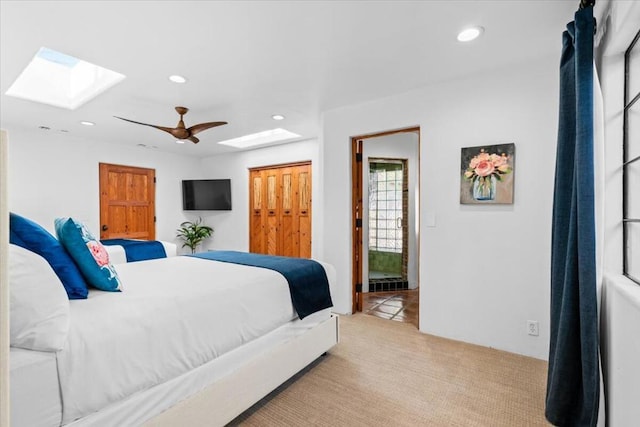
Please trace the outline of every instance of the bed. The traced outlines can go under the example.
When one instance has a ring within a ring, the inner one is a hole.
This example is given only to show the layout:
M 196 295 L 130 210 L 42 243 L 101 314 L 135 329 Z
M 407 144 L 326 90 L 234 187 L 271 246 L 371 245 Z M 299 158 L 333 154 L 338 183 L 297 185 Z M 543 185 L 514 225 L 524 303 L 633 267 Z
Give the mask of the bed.
M 113 265 L 122 285 L 120 292 L 107 292 L 91 288 L 86 299 L 66 300 L 68 314 L 61 308 L 53 311 L 51 303 L 39 310 L 50 310 L 47 319 L 68 317 L 66 334 L 62 344 L 42 344 L 60 348 L 53 352 L 11 347 L 12 426 L 191 425 L 224 425 L 332 347 L 338 342 L 338 320 L 327 306 L 300 318 L 293 304 L 288 282 L 282 274 L 269 269 L 188 256 L 172 257 Z M 33 271 L 51 275 L 53 270 L 41 256 L 23 248 L 10 245 L 10 284 L 19 281 L 31 283 L 41 292 L 43 279 Z M 335 280 L 335 271 L 330 265 L 320 264 L 332 288 Z M 59 282 L 47 287 L 47 292 L 58 292 Z M 12 312 L 22 306 L 12 296 Z M 52 330 L 52 336 L 62 335 L 61 330 Z M 32 342 L 48 342 L 45 336 Z M 23 275 L 37 276 L 30 282 Z M 30 297 L 26 303 L 38 304 Z

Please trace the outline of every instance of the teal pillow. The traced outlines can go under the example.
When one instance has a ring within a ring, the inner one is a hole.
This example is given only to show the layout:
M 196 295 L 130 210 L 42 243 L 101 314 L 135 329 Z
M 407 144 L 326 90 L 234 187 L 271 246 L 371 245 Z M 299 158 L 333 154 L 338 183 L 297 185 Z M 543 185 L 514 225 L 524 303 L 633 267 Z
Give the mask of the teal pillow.
M 57 218 L 55 221 L 55 227 L 58 239 L 66 249 L 74 260 L 85 279 L 91 286 L 104 291 L 121 291 L 121 282 L 115 270 L 109 261 L 109 257 L 107 252 L 103 245 L 96 239 L 91 234 L 83 224 L 75 221 L 71 218 Z
M 45 258 L 61 281 L 67 293 L 69 299 L 83 299 L 87 298 L 88 291 L 86 282 L 78 268 L 63 246 L 47 231 L 39 225 L 28 219 L 14 213 L 10 213 L 10 243 L 17 245 L 33 252 Z

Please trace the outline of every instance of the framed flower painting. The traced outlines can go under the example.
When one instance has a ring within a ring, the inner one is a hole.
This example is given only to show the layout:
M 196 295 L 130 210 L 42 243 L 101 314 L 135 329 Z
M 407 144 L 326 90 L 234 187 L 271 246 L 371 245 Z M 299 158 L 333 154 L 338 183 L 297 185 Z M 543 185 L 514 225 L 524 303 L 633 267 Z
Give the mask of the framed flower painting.
M 461 148 L 461 157 L 460 204 L 512 204 L 514 192 L 515 154 L 515 143 L 491 145 Z

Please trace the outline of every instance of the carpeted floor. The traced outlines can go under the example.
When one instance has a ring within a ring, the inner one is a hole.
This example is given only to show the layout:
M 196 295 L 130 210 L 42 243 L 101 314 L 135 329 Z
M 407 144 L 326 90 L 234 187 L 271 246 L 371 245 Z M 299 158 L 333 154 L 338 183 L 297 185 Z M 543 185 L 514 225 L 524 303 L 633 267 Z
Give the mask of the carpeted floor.
M 361 314 L 340 317 L 341 342 L 324 356 L 233 421 L 230 426 L 527 426 L 545 426 L 544 402 L 547 362 L 496 350 L 435 337 L 419 333 L 413 325 L 385 320 Z

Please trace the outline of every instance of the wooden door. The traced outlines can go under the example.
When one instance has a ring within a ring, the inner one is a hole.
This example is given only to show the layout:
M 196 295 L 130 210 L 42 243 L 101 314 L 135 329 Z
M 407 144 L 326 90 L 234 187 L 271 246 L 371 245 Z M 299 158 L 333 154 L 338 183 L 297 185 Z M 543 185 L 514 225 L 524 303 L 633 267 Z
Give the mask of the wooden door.
M 265 179 L 265 171 L 259 170 L 250 170 L 250 219 L 250 252 L 255 253 L 266 253 L 264 224 L 263 223 L 263 210 L 266 209 L 265 201 L 265 197 L 263 189 L 263 182 Z
M 250 174 L 250 251 L 256 253 L 311 258 L 311 162 L 300 163 L 251 169 Z
M 100 194 L 100 222 L 101 226 L 100 239 L 121 238 L 148 240 L 155 240 L 155 170 L 142 168 L 100 163 L 99 168 Z
M 296 199 L 298 209 L 297 214 L 297 228 L 299 239 L 299 257 L 306 258 L 311 258 L 311 169 L 311 165 L 298 167 Z
M 352 253 L 353 257 L 352 280 L 353 285 L 352 290 L 352 313 L 363 310 L 362 275 L 362 255 L 363 251 L 362 232 L 363 193 L 362 180 L 363 140 L 356 138 L 352 138 L 352 234 Z

